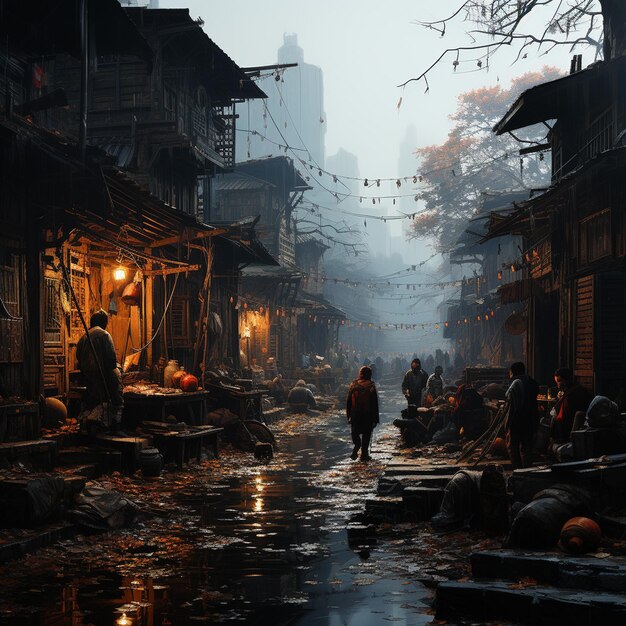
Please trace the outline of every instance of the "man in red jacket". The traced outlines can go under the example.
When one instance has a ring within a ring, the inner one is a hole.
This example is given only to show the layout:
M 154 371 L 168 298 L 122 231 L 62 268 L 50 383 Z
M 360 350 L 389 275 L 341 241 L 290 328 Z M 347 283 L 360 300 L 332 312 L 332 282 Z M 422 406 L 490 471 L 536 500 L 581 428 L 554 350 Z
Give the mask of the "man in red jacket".
M 379 422 L 379 407 L 376 387 L 372 380 L 372 371 L 370 367 L 362 366 L 359 372 L 358 379 L 352 382 L 347 396 L 346 411 L 348 422 L 351 426 L 351 431 L 354 447 L 351 456 L 351 460 L 356 460 L 360 449 L 362 462 L 370 461 L 369 448 L 373 429 Z

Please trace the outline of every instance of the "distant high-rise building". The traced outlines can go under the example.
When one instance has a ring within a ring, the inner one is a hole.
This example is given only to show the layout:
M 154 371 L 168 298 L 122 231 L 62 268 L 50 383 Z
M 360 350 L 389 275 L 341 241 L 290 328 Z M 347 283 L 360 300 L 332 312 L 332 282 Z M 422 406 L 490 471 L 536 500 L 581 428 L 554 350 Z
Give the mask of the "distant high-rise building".
M 304 50 L 298 45 L 297 34 L 285 34 L 283 44 L 278 51 L 277 64 L 298 63 L 297 67 L 286 68 L 260 80 L 258 85 L 269 95 L 265 101 L 251 102 L 248 108 L 240 108 L 239 128 L 258 133 L 241 131 L 237 133 L 237 161 L 284 153 L 284 148 L 287 144 L 304 161 L 320 168 L 325 168 L 325 145 L 326 119 L 324 107 L 323 73 L 321 69 L 304 61 Z

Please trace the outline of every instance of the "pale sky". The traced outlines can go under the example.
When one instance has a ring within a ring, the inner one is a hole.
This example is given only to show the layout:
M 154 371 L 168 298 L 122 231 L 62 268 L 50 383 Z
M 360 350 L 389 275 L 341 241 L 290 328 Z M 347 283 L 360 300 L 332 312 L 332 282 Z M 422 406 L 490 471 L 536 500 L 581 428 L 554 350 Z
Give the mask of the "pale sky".
M 468 43 L 464 33 L 471 25 L 459 23 L 442 39 L 438 34 L 415 25 L 414 21 L 444 17 L 458 7 L 459 0 L 391 0 L 384 2 L 369 0 L 267 0 L 161 0 L 160 7 L 188 7 L 192 16 L 204 18 L 206 32 L 240 66 L 274 64 L 285 32 L 296 32 L 306 62 L 320 66 L 324 72 L 325 106 L 327 123 L 326 154 L 332 155 L 341 147 L 357 155 L 361 176 L 372 178 L 385 178 L 412 174 L 397 171 L 398 147 L 409 124 L 416 125 L 418 146 L 442 142 L 446 136 L 449 124 L 447 116 L 455 110 L 457 94 L 470 89 L 493 84 L 499 79 L 507 86 L 509 78 L 538 68 L 547 63 L 568 71 L 570 52 L 564 49 L 541 57 L 531 51 L 526 59 L 511 66 L 513 55 L 507 51 L 500 51 L 488 72 L 465 72 L 476 68 L 475 63 L 462 63 L 455 74 L 452 70 L 453 57 L 449 57 L 429 76 L 430 92 L 424 95 L 424 83 L 412 83 L 400 90 L 397 85 L 425 69 L 445 48 Z M 584 65 L 592 61 L 590 52 L 584 56 Z M 542 16 L 538 16 L 537 30 L 543 28 Z M 397 104 L 400 97 L 404 99 L 398 112 Z

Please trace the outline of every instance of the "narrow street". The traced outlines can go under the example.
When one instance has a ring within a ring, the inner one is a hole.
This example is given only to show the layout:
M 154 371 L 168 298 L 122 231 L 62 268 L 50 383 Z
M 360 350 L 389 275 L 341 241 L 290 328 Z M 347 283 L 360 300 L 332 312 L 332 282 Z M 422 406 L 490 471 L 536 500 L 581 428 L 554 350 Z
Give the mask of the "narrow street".
M 377 479 L 397 441 L 397 430 L 390 424 L 398 411 L 396 390 L 382 390 L 382 424 L 374 436 L 373 461 L 367 465 L 349 460 L 350 438 L 343 414 L 337 410 L 314 415 L 296 415 L 283 418 L 273 426 L 278 442 L 276 457 L 267 465 L 258 464 L 251 456 L 226 447 L 219 459 L 156 479 L 113 477 L 104 481 L 126 493 L 151 514 L 136 527 L 126 532 L 82 536 L 5 566 L 0 571 L 5 583 L 0 601 L 0 621 L 7 624 L 112 625 L 125 614 L 137 625 L 233 622 L 285 624 L 375 624 L 387 621 L 418 625 L 432 620 L 425 610 L 426 589 L 417 580 L 417 566 L 392 547 L 374 539 L 348 540 L 347 523 L 363 510 L 366 497 L 375 492 Z

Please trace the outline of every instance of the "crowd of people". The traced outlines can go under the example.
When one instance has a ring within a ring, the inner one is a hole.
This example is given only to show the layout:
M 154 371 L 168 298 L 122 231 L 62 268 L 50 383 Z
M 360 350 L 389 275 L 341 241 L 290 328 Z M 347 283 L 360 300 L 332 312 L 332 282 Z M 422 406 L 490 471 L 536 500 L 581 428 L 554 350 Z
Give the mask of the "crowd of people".
M 540 388 L 537 382 L 527 374 L 525 366 L 521 361 L 511 364 L 509 371 L 510 384 L 505 388 L 493 383 L 479 390 L 468 384 L 445 385 L 442 368 L 438 365 L 430 376 L 422 367 L 420 359 L 414 358 L 402 381 L 401 388 L 408 404 L 407 410 L 396 424 L 406 434 L 410 434 L 411 419 L 417 419 L 419 407 L 428 407 L 441 402 L 451 404 L 452 408 L 446 428 L 453 429 L 466 440 L 473 440 L 479 437 L 489 425 L 483 400 L 494 397 L 503 401 L 500 418 L 509 458 L 514 469 L 531 466 L 538 453 L 545 453 L 560 461 L 573 459 L 572 433 L 597 425 L 610 425 L 619 422 L 621 413 L 624 409 L 624 392 L 615 401 L 603 396 L 596 396 L 576 382 L 573 370 L 563 366 L 554 371 L 554 407 L 541 418 L 538 402 Z M 440 428 L 442 423 L 433 420 Z M 427 433 L 432 429 L 424 429 L 423 434 Z M 626 440 L 622 446 L 626 452 Z

